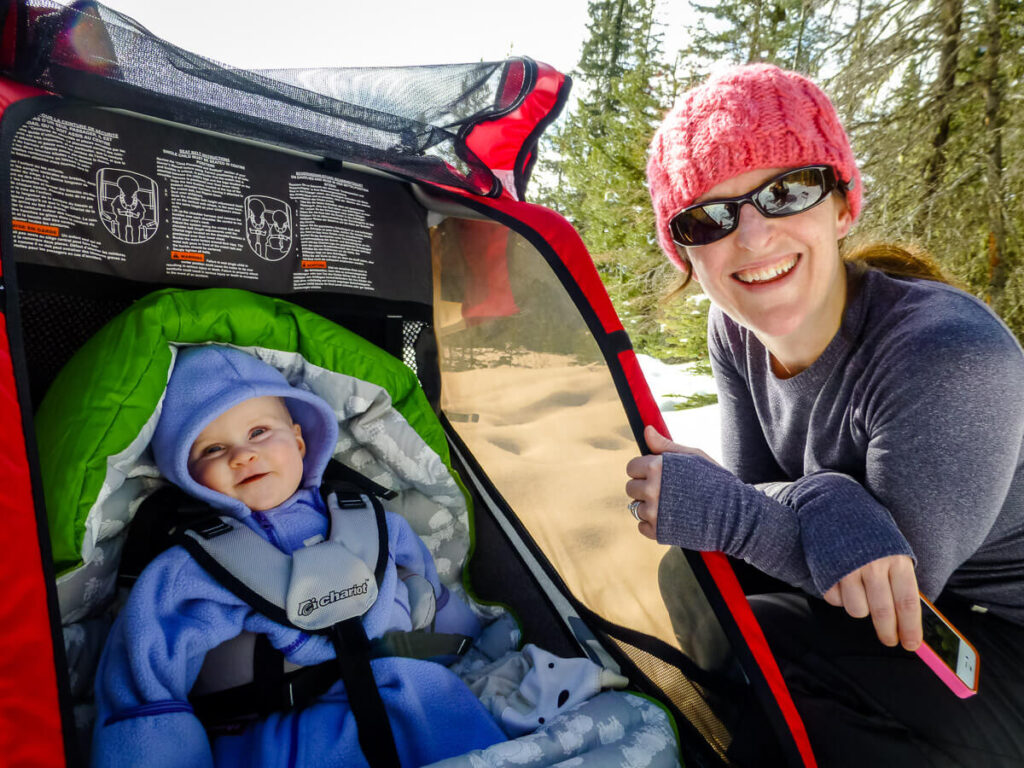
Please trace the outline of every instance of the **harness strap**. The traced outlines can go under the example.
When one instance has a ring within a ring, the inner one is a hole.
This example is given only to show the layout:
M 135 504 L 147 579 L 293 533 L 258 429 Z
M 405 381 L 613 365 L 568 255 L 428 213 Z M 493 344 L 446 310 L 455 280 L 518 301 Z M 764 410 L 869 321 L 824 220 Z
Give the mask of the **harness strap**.
M 388 560 L 387 529 L 383 507 L 375 497 L 358 494 L 332 493 L 328 499 L 330 525 L 329 538 L 326 542 L 299 549 L 290 555 L 283 552 L 246 525 L 228 516 L 210 517 L 192 523 L 176 534 L 176 538 L 214 578 L 248 603 L 275 621 L 307 631 L 324 631 L 333 623 L 364 614 L 376 599 L 377 585 L 383 576 Z
M 459 634 L 428 632 L 396 632 L 387 633 L 370 641 L 371 658 L 390 656 L 398 656 L 424 660 L 447 656 L 462 656 L 472 644 L 472 637 Z
M 232 732 L 240 719 L 257 714 L 264 717 L 271 712 L 304 707 L 328 691 L 339 678 L 339 663 L 333 659 L 284 673 L 281 653 L 271 649 L 277 672 L 258 676 L 254 681 L 225 690 L 208 693 L 190 699 L 197 716 L 215 732 L 220 732 L 220 726 L 224 725 L 224 732 Z M 369 659 L 398 656 L 424 660 L 465 654 L 473 640 L 466 635 L 422 632 L 391 632 L 369 641 Z M 269 646 L 266 636 L 260 635 L 256 642 L 263 641 Z M 264 682 L 269 679 L 275 681 L 273 686 Z M 261 652 L 257 644 L 257 658 Z
M 284 684 L 285 673 L 281 653 L 274 648 L 266 635 L 259 634 L 255 636 L 253 662 L 253 683 L 256 687 L 255 701 L 260 718 L 266 718 L 276 710 L 274 706 L 275 700 Z
M 375 681 L 370 663 L 370 644 L 360 620 L 354 617 L 331 627 L 330 636 L 336 652 L 337 662 L 356 724 L 360 747 L 371 768 L 401 768 L 393 734 L 386 710 Z

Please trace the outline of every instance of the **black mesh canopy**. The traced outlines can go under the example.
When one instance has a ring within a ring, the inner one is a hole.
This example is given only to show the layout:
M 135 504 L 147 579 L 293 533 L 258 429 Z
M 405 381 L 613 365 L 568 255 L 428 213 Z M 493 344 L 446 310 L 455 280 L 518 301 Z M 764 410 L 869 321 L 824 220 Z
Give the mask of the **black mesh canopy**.
M 240 70 L 185 51 L 153 35 L 134 20 L 91 0 L 65 7 L 51 0 L 13 0 L 2 10 L 5 48 L 4 71 L 14 79 L 68 96 L 145 113 L 170 120 L 374 167 L 414 179 L 457 187 L 482 195 L 497 196 L 503 189 L 491 169 L 466 145 L 465 138 L 474 126 L 506 116 L 520 105 L 536 84 L 537 63 L 525 58 L 473 64 L 401 67 Z

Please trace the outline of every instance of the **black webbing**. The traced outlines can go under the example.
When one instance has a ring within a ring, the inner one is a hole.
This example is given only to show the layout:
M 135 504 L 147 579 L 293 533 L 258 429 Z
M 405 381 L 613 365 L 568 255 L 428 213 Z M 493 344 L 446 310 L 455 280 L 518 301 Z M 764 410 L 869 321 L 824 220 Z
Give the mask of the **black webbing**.
M 248 719 L 258 714 L 263 718 L 271 712 L 306 707 L 330 689 L 339 677 L 338 663 L 333 659 L 310 666 L 301 667 L 288 673 L 283 673 L 283 654 L 273 649 L 265 635 L 259 635 L 256 640 L 254 664 L 254 681 L 237 687 L 200 695 L 190 699 L 197 716 L 207 726 Z M 381 637 L 369 641 L 369 659 L 398 656 L 422 660 L 428 660 L 463 655 L 472 643 L 472 638 L 464 635 L 418 631 L 404 632 L 387 632 Z
M 253 680 L 256 685 L 255 698 L 258 713 L 262 717 L 267 717 L 273 712 L 281 708 L 280 696 L 284 686 L 284 654 L 273 647 L 266 635 L 258 634 L 255 639 L 253 655 Z
M 388 500 L 392 500 L 398 496 L 397 492 L 389 489 L 375 482 L 348 466 L 332 458 L 324 471 L 321 489 L 322 495 L 328 496 L 330 492 L 340 490 L 334 486 L 347 483 L 352 485 L 364 492 Z
M 391 726 L 370 665 L 370 644 L 359 618 L 352 618 L 334 625 L 331 632 L 331 639 L 337 655 L 337 660 L 357 729 L 360 747 L 371 768 L 401 768 Z
M 397 631 L 386 633 L 382 636 L 370 641 L 371 658 L 378 658 L 388 656 L 397 656 L 418 659 L 432 659 L 449 656 L 459 656 L 465 653 L 472 644 L 472 638 L 466 635 L 434 632 L 411 632 Z

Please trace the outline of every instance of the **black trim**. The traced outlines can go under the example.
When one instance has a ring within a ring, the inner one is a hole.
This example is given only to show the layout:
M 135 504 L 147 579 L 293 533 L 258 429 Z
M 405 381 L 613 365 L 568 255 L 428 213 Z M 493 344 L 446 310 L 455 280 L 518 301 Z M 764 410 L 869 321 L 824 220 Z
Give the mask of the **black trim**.
M 538 68 L 536 63 L 533 59 L 524 56 L 519 58 L 523 64 L 523 83 L 518 96 L 504 109 L 483 110 L 465 120 L 461 125 L 457 135 L 456 145 L 465 146 L 465 141 L 468 136 L 478 125 L 499 120 L 513 112 L 521 106 L 536 85 Z M 509 68 L 506 61 L 496 92 L 499 98 L 507 78 Z
M 559 117 L 567 102 L 573 84 L 572 77 L 565 75 L 563 84 L 549 113 L 541 119 L 523 142 L 517 154 L 513 169 L 516 197 L 521 200 L 525 199 L 525 191 L 538 155 L 536 151 L 540 138 L 550 125 Z
M 701 766 L 724 766 L 725 764 L 692 723 L 617 645 L 605 638 L 604 625 L 617 626 L 603 619 L 600 629 L 588 625 L 606 653 L 615 660 L 636 689 L 658 700 L 669 710 L 680 733 L 686 732 L 688 739 L 679 744 L 685 764 Z M 502 510 L 513 529 L 541 567 L 549 579 L 581 618 L 596 615 L 582 604 L 573 594 L 509 505 L 448 421 L 442 417 L 442 421 L 449 439 L 457 448 L 487 493 Z M 649 638 L 650 642 L 643 646 L 644 650 L 670 664 L 674 664 L 674 660 L 662 658 L 656 651 L 659 647 L 657 639 L 637 632 L 636 636 Z M 531 573 L 531 578 L 556 615 L 561 614 Z
M 476 156 L 468 146 L 467 139 L 476 127 L 485 123 L 497 121 L 519 108 L 536 85 L 538 68 L 536 62 L 528 57 L 521 57 L 524 69 L 523 75 L 524 81 L 518 96 L 506 109 L 491 111 L 473 116 L 462 123 L 453 141 L 454 151 L 458 157 L 472 166 L 472 159 L 487 170 L 493 182 L 491 190 L 485 194 L 479 194 L 483 197 L 498 198 L 504 190 L 504 186 L 490 167 Z M 502 91 L 508 71 L 507 64 L 499 82 L 498 95 Z
M 17 274 L 13 255 L 13 230 L 6 224 L 1 227 L 0 263 L 8 339 L 17 396 L 21 413 L 22 435 L 26 452 L 42 570 L 51 634 L 58 700 L 66 765 L 76 767 L 86 765 L 80 751 L 74 723 L 73 704 L 56 584 L 56 571 L 53 560 L 42 482 L 39 468 L 40 462 L 35 436 L 33 412 L 18 300 Z M 10 140 L 13 136 L 12 125 L 27 101 L 47 100 L 52 101 L 57 97 L 40 97 L 13 102 L 4 110 L 0 126 L 0 151 L 9 159 Z M 3 222 L 11 222 L 10 163 L 0 162 L 0 217 Z
M 475 123 L 497 120 L 510 114 L 519 108 L 526 100 L 536 86 L 537 80 L 538 67 L 535 60 L 527 56 L 515 57 L 523 63 L 523 82 L 518 95 L 505 109 L 493 111 L 483 120 L 474 120 Z M 506 63 L 497 90 L 499 94 L 503 91 L 510 67 Z
M 617 356 L 623 352 L 630 351 L 634 349 L 630 338 L 628 334 L 625 330 L 619 330 L 607 334 L 608 346 L 610 351 Z

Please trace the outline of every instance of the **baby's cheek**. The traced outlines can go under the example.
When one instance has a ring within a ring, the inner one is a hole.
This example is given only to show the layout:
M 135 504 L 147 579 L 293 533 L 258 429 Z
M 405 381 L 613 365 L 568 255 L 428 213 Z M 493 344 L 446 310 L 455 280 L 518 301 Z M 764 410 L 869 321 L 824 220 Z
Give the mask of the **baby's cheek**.
M 218 487 L 215 468 L 206 463 L 197 463 L 188 467 L 189 474 L 193 480 L 203 486 L 218 491 Z

